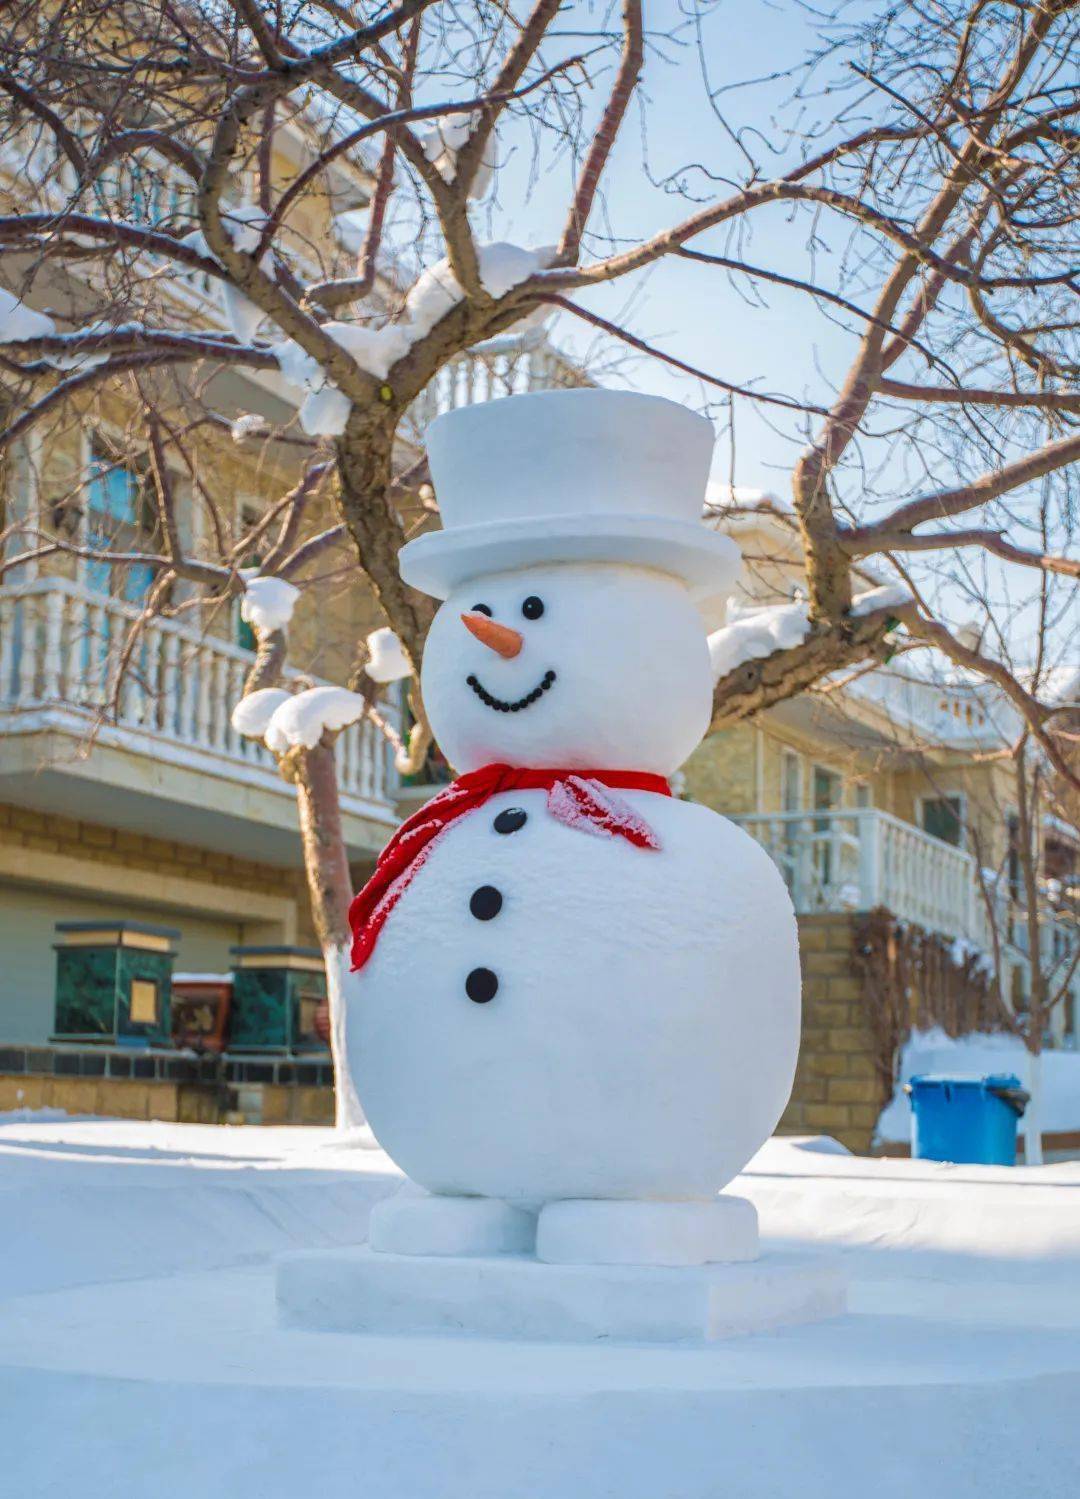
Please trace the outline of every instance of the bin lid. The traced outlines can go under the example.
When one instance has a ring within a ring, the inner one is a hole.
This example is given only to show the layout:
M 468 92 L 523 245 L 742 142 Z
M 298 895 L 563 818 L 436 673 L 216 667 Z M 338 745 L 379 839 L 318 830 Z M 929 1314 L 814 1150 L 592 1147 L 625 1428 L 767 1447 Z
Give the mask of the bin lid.
M 942 1073 L 913 1075 L 906 1086 L 910 1088 L 950 1086 L 955 1087 L 979 1087 L 993 1090 L 1002 1089 L 1020 1089 L 1021 1085 L 1019 1077 L 1011 1073 L 980 1074 L 976 1073 Z

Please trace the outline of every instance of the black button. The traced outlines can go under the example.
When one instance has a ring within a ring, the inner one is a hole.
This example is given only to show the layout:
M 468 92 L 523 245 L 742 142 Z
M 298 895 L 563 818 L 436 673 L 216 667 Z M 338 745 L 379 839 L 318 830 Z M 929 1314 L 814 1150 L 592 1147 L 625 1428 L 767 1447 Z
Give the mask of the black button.
M 478 920 L 487 921 L 498 915 L 502 907 L 503 899 L 501 892 L 493 886 L 486 885 L 478 888 L 470 898 L 469 908 L 472 915 Z
M 478 967 L 469 973 L 465 982 L 466 993 L 471 1000 L 477 1003 L 486 1003 L 493 999 L 499 987 L 499 982 L 496 974 L 488 968 Z
M 508 808 L 498 813 L 493 824 L 495 831 L 501 834 L 507 834 L 515 832 L 521 829 L 527 821 L 527 814 L 525 810 L 520 808 Z

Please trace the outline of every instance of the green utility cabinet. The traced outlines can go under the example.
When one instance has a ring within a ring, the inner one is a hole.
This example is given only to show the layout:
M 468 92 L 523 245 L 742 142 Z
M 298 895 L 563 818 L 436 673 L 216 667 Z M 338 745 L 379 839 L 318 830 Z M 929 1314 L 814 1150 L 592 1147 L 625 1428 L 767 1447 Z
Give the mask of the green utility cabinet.
M 180 934 L 176 929 L 123 920 L 114 922 L 61 922 L 56 924 L 57 941 L 54 945 L 57 956 L 54 1039 L 138 1047 L 170 1046 L 171 975 L 176 954 L 174 945 Z
M 230 949 L 233 961 L 233 985 L 229 1045 L 230 1051 L 288 1054 L 325 1051 L 325 1045 L 316 1032 L 316 1011 L 325 1003 L 327 994 L 325 968 L 320 950 L 311 948 L 242 946 Z

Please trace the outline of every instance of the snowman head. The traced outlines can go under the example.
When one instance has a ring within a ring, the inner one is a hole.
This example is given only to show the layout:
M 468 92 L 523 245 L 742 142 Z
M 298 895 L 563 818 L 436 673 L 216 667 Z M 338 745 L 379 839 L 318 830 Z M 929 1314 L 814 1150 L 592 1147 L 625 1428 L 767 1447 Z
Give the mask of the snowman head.
M 436 615 L 425 648 L 422 672 L 423 700 L 438 742 L 453 765 L 463 772 L 494 762 L 537 768 L 626 769 L 670 774 L 684 761 L 705 734 L 710 717 L 712 681 L 703 621 L 683 582 L 651 569 L 614 563 L 556 563 L 481 576 L 454 589 Z
M 450 761 L 463 772 L 495 761 L 530 767 L 673 772 L 708 728 L 711 681 L 704 626 L 697 606 L 729 593 L 740 557 L 731 540 L 702 525 L 701 515 L 713 444 L 711 423 L 676 403 L 632 392 L 582 389 L 541 392 L 460 408 L 437 419 L 427 433 L 428 456 L 444 526 L 407 543 L 398 557 L 404 581 L 445 601 L 432 626 L 424 654 L 421 686 L 432 727 Z

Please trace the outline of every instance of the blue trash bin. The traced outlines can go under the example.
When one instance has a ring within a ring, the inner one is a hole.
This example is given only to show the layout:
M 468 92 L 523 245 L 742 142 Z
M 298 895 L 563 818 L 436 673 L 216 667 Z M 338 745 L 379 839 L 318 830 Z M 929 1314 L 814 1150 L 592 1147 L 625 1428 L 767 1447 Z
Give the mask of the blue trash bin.
M 985 1076 L 914 1075 L 905 1087 L 912 1105 L 911 1157 L 953 1162 L 1015 1165 L 1017 1125 L 1029 1098 L 1014 1074 L 997 1074 Z

